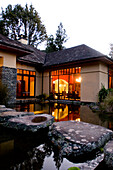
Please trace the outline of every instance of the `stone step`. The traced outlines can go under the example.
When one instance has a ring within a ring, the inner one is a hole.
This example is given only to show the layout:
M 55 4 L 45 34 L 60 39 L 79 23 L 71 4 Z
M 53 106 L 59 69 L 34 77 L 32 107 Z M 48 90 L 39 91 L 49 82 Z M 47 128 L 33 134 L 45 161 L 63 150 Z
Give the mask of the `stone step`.
M 36 132 L 40 130 L 38 129 L 43 129 L 48 127 L 52 125 L 54 121 L 54 117 L 50 115 L 46 114 L 41 114 L 37 115 L 28 115 L 16 117 L 12 118 L 7 120 L 6 122 L 2 123 L 2 126 L 8 128 L 15 130 L 20 130 L 24 132 L 26 131 L 29 132 Z
M 4 122 L 11 118 L 18 117 L 20 117 L 28 115 L 34 115 L 34 113 L 32 112 L 16 112 L 14 109 L 13 111 L 11 110 L 7 111 L 5 111 L 1 113 L 0 114 L 0 122 Z
M 62 122 L 57 122 L 53 123 L 52 128 L 49 134 L 50 137 L 52 142 L 57 146 L 61 148 L 62 150 L 63 155 L 67 155 L 68 156 L 72 154 L 75 156 L 82 155 L 82 154 L 90 152 L 101 147 L 112 138 L 113 134 L 113 131 L 110 130 L 106 128 L 100 126 L 87 123 L 83 122 L 69 121 L 66 121 Z

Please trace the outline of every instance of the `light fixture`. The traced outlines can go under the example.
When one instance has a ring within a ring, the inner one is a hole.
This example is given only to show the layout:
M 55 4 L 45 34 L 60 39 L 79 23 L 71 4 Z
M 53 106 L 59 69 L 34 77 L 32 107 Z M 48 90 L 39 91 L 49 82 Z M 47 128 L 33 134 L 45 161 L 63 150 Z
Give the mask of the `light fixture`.
M 81 77 L 80 77 L 76 79 L 76 82 L 81 82 Z
M 55 84 L 55 81 L 53 81 L 53 84 Z

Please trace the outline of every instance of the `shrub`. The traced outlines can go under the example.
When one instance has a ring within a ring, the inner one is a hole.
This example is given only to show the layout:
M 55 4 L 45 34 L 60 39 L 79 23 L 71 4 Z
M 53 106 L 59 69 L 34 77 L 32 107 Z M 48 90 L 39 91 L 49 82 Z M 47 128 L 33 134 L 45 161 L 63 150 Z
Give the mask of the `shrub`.
M 106 97 L 108 93 L 108 91 L 104 86 L 103 84 L 102 87 L 98 94 L 98 96 L 99 102 L 103 102 Z
M 103 103 L 100 104 L 100 107 L 101 111 L 105 112 L 109 112 L 109 113 L 113 112 L 113 96 L 109 94 L 108 94 L 106 98 L 104 99 Z
M 2 104 L 7 105 L 9 97 L 8 99 L 8 91 L 7 86 L 3 85 L 1 81 L 0 82 L 0 104 Z

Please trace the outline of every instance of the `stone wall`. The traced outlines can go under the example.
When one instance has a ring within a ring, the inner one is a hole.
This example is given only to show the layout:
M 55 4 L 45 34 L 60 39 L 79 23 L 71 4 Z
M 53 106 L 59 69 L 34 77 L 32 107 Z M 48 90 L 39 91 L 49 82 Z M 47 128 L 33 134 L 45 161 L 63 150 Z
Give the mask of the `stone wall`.
M 7 86 L 9 93 L 9 105 L 11 103 L 15 103 L 16 101 L 16 88 L 17 74 L 17 69 L 15 68 L 11 68 L 2 66 L 0 69 L 0 79 L 1 79 L 3 84 L 6 85 L 7 85 Z

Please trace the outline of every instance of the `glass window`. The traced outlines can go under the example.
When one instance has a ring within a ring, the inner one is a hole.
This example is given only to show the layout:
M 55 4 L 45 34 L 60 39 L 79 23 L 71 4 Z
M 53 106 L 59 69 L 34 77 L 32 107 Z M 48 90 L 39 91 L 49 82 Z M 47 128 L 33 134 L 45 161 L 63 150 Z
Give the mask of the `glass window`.
M 19 69 L 17 69 L 17 73 L 19 73 Z
M 0 67 L 3 66 L 3 57 L 0 57 Z
M 34 84 L 35 80 L 34 82 L 34 77 L 30 77 L 30 96 L 34 96 L 34 86 L 35 88 Z
M 17 76 L 17 90 L 16 88 L 17 92 L 17 97 L 21 97 L 22 93 L 22 76 L 18 75 Z
M 75 100 L 80 100 L 80 94 L 81 82 L 81 78 L 80 74 L 81 70 L 81 67 L 74 67 L 76 68 L 71 68 L 58 70 L 54 71 L 51 72 L 51 91 L 54 95 L 55 93 L 56 99 L 70 99 L 68 98 Z M 59 76 L 56 76 L 57 75 Z
M 69 69 L 67 69 L 67 74 L 69 74 Z
M 64 71 L 64 74 L 66 74 L 66 69 L 62 70 Z
M 36 72 L 34 71 L 23 70 L 21 69 L 17 69 L 17 97 L 31 97 L 35 96 L 35 86 L 36 76 Z
M 19 73 L 22 74 L 22 70 L 19 70 Z
M 74 73 L 73 72 L 73 68 L 70 68 L 70 74 Z
M 29 86 L 28 88 L 29 79 L 28 76 L 24 76 L 23 79 L 24 84 L 23 85 L 23 96 L 28 96 L 29 94 L 29 88 L 28 90 Z

